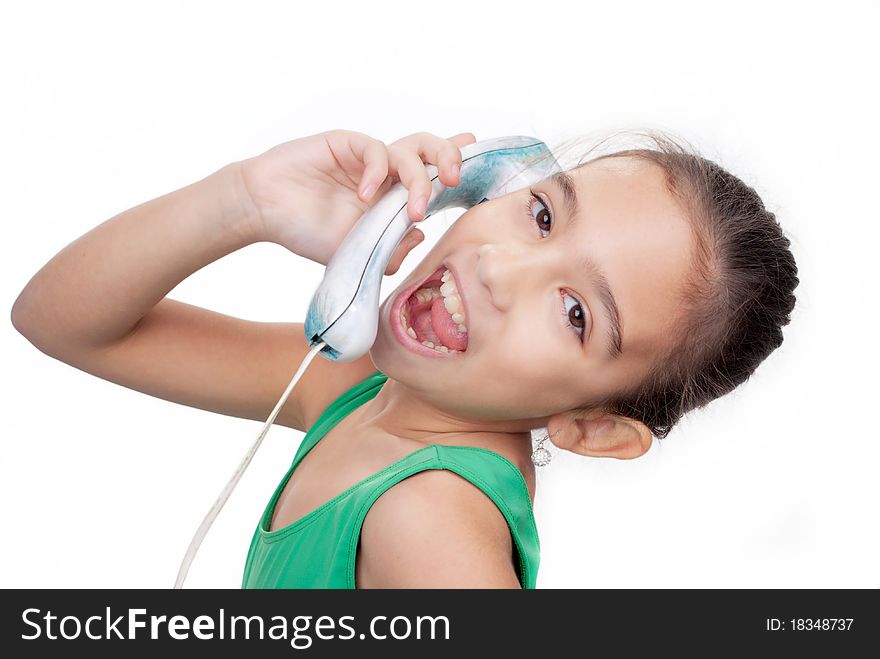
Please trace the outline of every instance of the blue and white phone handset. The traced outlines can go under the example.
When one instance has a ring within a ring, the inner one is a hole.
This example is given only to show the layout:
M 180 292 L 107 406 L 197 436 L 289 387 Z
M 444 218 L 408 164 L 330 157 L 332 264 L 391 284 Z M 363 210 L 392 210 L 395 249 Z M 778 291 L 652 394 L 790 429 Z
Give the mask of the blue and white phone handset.
M 181 588 L 200 544 L 253 457 L 292 390 L 313 358 L 319 354 L 332 361 L 345 362 L 354 360 L 369 352 L 377 335 L 380 288 L 389 260 L 400 241 L 412 227 L 406 208 L 409 193 L 402 183 L 397 183 L 355 223 L 327 264 L 323 280 L 312 297 L 304 325 L 307 340 L 312 349 L 303 360 L 248 452 L 195 533 L 181 564 L 174 588 Z M 461 147 L 462 162 L 459 186 L 448 187 L 441 183 L 435 165 L 425 165 L 432 183 L 432 190 L 424 217 L 448 208 L 469 208 L 485 200 L 490 200 L 532 185 L 561 170 L 544 142 L 527 136 L 510 136 L 482 141 Z
M 386 267 L 398 244 L 413 226 L 406 210 L 408 191 L 401 183 L 396 183 L 351 229 L 326 266 L 323 280 L 313 295 L 304 325 L 306 338 L 310 345 L 326 344 L 319 353 L 327 359 L 340 362 L 354 361 L 369 351 L 377 336 L 380 288 Z M 448 187 L 439 180 L 437 167 L 426 165 L 433 186 L 425 212 L 425 217 L 448 208 L 469 208 L 486 199 L 490 200 L 532 185 L 559 171 L 558 163 L 542 141 L 526 136 L 511 136 L 480 141 L 461 148 L 462 161 L 459 186 Z

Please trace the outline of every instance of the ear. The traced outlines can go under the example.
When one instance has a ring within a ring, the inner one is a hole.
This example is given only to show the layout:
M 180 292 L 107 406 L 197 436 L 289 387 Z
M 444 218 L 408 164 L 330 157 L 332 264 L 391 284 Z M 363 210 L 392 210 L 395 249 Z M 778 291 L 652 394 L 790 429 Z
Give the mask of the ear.
M 653 441 L 651 431 L 645 424 L 628 417 L 596 411 L 585 413 L 581 411 L 556 414 L 549 418 L 547 428 L 550 435 L 558 431 L 550 440 L 555 446 L 584 456 L 601 457 L 611 457 L 619 459 L 633 459 L 641 456 L 651 448 Z

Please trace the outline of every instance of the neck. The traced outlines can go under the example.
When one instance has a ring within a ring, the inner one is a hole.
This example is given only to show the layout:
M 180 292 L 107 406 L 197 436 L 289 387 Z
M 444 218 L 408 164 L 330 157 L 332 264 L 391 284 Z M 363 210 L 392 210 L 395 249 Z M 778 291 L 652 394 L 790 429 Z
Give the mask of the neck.
M 524 421 L 520 420 L 496 421 L 480 420 L 458 416 L 431 404 L 409 387 L 389 377 L 376 396 L 356 410 L 359 426 L 410 441 L 431 444 L 463 445 L 484 448 L 497 452 L 511 460 L 523 473 L 527 481 L 532 481 L 529 474 L 533 474 L 531 436 L 528 423 L 538 426 L 541 420 Z

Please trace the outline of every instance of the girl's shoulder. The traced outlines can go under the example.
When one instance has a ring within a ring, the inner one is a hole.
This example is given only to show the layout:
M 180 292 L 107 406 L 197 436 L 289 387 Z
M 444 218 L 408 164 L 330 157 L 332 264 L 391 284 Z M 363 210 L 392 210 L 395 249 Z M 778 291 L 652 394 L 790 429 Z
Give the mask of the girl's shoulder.
M 431 469 L 410 475 L 385 491 L 372 505 L 361 530 L 361 562 L 367 583 L 361 583 L 361 587 L 399 588 L 426 587 L 516 588 L 521 586 L 513 559 L 513 546 L 508 521 L 494 501 L 461 475 L 447 469 Z M 387 556 L 395 556 L 395 561 L 389 561 Z

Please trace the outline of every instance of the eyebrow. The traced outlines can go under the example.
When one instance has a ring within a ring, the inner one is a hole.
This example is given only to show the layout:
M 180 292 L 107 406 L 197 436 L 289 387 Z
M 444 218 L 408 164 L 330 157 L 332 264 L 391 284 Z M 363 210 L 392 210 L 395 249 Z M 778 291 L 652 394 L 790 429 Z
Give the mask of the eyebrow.
M 608 283 L 607 278 L 587 254 L 583 261 L 589 277 L 593 280 L 598 291 L 600 300 L 605 310 L 606 316 L 609 320 L 610 330 L 607 336 L 607 351 L 613 359 L 619 358 L 622 351 L 622 325 L 616 301 Z M 565 228 L 569 229 L 574 226 L 579 217 L 580 208 L 574 181 L 570 175 L 563 170 L 552 175 L 548 180 L 556 187 L 561 190 L 567 213 L 568 221 Z

